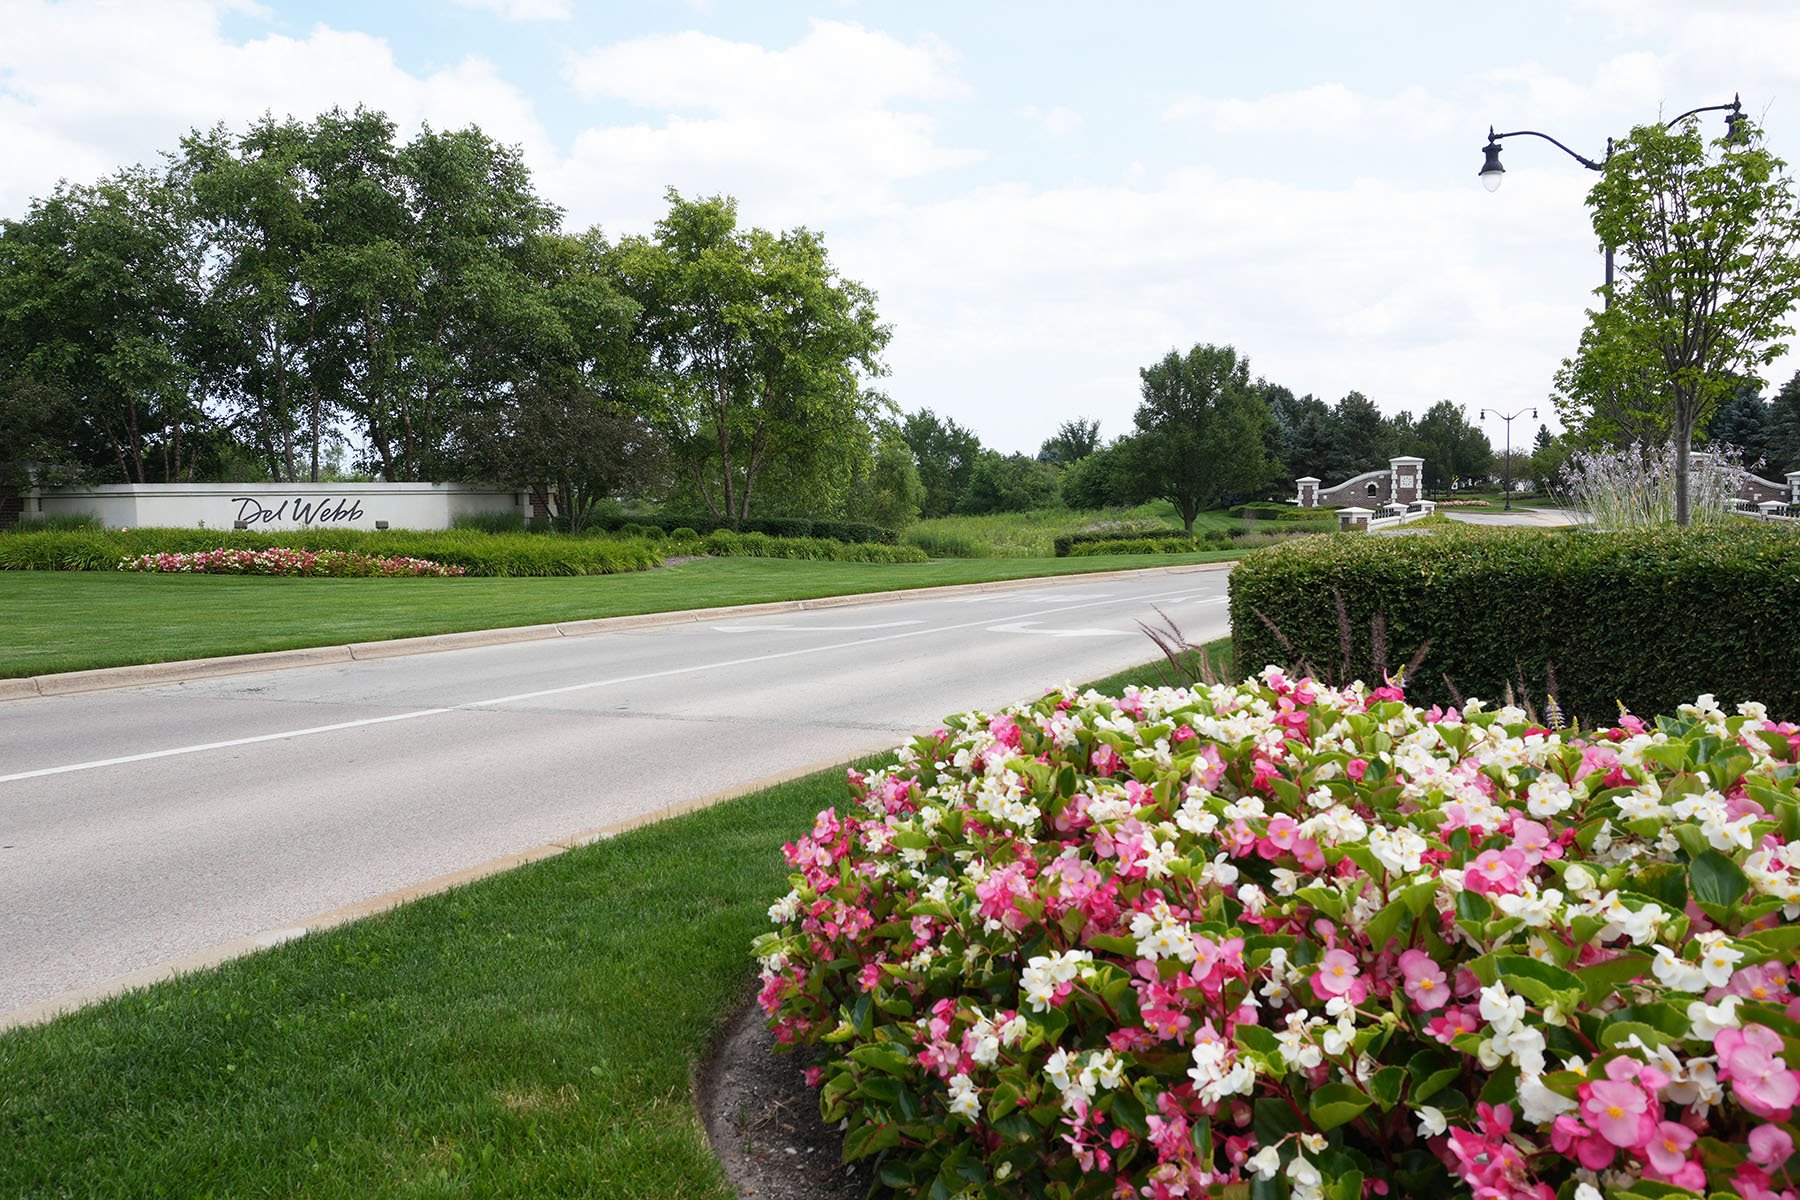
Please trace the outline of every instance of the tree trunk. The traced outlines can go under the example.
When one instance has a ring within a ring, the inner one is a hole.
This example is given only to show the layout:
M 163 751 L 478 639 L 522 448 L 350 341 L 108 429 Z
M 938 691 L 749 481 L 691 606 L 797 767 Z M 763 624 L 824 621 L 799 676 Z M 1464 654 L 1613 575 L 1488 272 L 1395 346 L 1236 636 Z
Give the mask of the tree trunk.
M 1678 416 L 1678 424 L 1676 440 L 1675 485 L 1675 517 L 1677 526 L 1687 526 L 1690 521 L 1689 493 L 1690 453 L 1692 430 L 1692 421 Z

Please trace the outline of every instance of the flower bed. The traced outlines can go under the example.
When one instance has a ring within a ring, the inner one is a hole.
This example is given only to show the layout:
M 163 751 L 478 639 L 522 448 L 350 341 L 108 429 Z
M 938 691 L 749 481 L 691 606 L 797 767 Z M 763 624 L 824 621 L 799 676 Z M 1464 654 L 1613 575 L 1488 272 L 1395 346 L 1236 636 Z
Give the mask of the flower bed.
M 901 750 L 897 767 L 851 778 L 854 808 L 821 812 L 811 834 L 786 848 L 795 888 L 770 910 L 778 929 L 758 939 L 763 1005 L 781 1042 L 832 1047 L 814 1072 L 826 1120 L 848 1119 L 847 1156 L 885 1152 L 880 1177 L 905 1195 L 1003 1197 L 1459 1197 L 1599 1200 L 1709 1193 L 1793 1200 L 1800 1024 L 1794 949 L 1800 945 L 1800 732 L 1749 703 L 1729 717 L 1706 696 L 1673 716 L 1585 733 L 1531 728 L 1520 709 L 1419 710 L 1392 688 L 1335 691 L 1270 670 L 1238 687 L 1130 691 L 1120 701 L 1064 690 L 999 715 L 965 714 Z
M 140 572 L 292 576 L 371 577 L 458 577 L 466 574 L 464 567 L 408 557 L 380 557 L 356 551 L 310 551 L 278 547 L 261 550 L 249 550 L 222 548 L 199 552 L 147 554 L 120 560 L 119 570 Z

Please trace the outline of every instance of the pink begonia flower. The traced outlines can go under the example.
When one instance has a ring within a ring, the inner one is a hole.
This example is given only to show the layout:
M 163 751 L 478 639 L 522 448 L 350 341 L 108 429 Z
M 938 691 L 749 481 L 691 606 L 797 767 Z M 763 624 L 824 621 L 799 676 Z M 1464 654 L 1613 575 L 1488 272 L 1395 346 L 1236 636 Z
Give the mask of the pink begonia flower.
M 989 732 L 997 741 L 1011 749 L 1017 749 L 1021 743 L 1022 731 L 1014 718 L 1009 715 L 1003 714 L 993 718 L 989 724 Z
M 1551 837 L 1548 828 L 1539 822 L 1521 818 L 1514 821 L 1512 831 L 1513 847 L 1524 854 L 1527 865 L 1531 867 L 1539 866 L 1547 859 L 1559 859 L 1562 855 L 1562 849 L 1559 843 Z
M 1596 1171 L 1603 1170 L 1612 1164 L 1616 1154 L 1615 1148 L 1603 1138 L 1594 1133 L 1574 1117 L 1564 1114 L 1556 1117 L 1552 1125 L 1551 1136 L 1552 1148 L 1559 1153 L 1572 1156 L 1586 1169 Z
M 1644 1139 L 1644 1124 L 1647 1118 L 1648 1098 L 1643 1090 L 1634 1083 L 1606 1080 L 1582 1085 L 1580 1091 L 1583 1097 L 1581 1111 L 1589 1126 L 1602 1137 L 1616 1147 L 1627 1148 L 1639 1145 Z
M 1656 1170 L 1666 1176 L 1671 1176 L 1679 1172 L 1688 1162 L 1687 1153 L 1697 1138 L 1697 1134 L 1691 1129 L 1678 1123 L 1666 1120 L 1659 1123 L 1655 1133 L 1646 1146 L 1647 1154 L 1651 1164 Z
M 1299 835 L 1299 824 L 1288 814 L 1277 814 L 1269 819 L 1266 831 L 1266 840 L 1276 851 L 1286 851 L 1293 848 Z M 1271 853 L 1268 857 L 1276 857 Z
M 1369 768 L 1369 763 L 1361 758 L 1352 758 L 1345 765 L 1344 770 L 1347 777 L 1354 782 L 1361 782 Z
M 1777 997 L 1785 997 L 1787 989 L 1787 977 L 1782 968 L 1773 962 L 1766 962 L 1741 969 L 1734 974 L 1728 985 L 1728 992 L 1748 1000 L 1773 1002 Z
M 1090 757 L 1090 763 L 1096 774 L 1103 778 L 1109 778 L 1118 771 L 1123 764 L 1123 760 L 1109 744 L 1102 744 L 1093 751 Z
M 1450 991 L 1445 973 L 1425 951 L 1410 948 L 1399 956 L 1398 964 L 1405 980 L 1404 991 L 1422 1011 L 1433 1011 L 1443 1007 L 1450 1000 Z
M 1800 1074 L 1787 1068 L 1783 1059 L 1762 1043 L 1762 1038 L 1752 1041 L 1747 1035 L 1755 1033 L 1767 1034 L 1780 1046 L 1779 1036 L 1760 1026 L 1751 1026 L 1727 1048 L 1728 1036 L 1741 1032 L 1730 1029 L 1722 1030 L 1716 1043 L 1722 1074 L 1729 1078 L 1739 1101 L 1754 1114 L 1777 1120 L 1785 1120 L 1800 1097 Z
M 1748 1136 L 1749 1156 L 1752 1161 L 1770 1170 L 1778 1170 L 1794 1152 L 1794 1141 L 1787 1131 L 1776 1125 L 1766 1124 L 1753 1129 Z
M 1334 949 L 1327 952 L 1318 963 L 1320 968 L 1313 978 L 1312 983 L 1314 990 L 1322 996 L 1338 996 L 1349 992 L 1356 982 L 1359 970 L 1355 956 L 1343 949 Z
M 1509 848 L 1504 850 L 1487 850 L 1478 855 L 1465 872 L 1464 881 L 1467 889 L 1488 894 L 1517 893 L 1522 878 L 1529 869 L 1525 854 L 1517 849 Z

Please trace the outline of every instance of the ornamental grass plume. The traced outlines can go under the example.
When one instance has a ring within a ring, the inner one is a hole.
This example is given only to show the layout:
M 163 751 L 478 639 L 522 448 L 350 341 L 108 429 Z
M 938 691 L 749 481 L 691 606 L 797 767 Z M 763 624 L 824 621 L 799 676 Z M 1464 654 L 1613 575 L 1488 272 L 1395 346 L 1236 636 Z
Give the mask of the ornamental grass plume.
M 1608 531 L 1675 523 L 1675 443 L 1653 445 L 1634 442 L 1625 447 L 1575 451 L 1560 475 L 1560 492 L 1565 505 L 1580 514 L 1596 529 Z M 1726 445 L 1691 457 L 1689 479 L 1691 523 L 1712 523 L 1731 519 L 1733 502 L 1745 474 L 1737 460 L 1741 457 Z
M 1394 686 L 1333 688 L 1271 668 L 1240 684 L 1130 689 L 1119 699 L 1062 687 L 1033 704 L 954 717 L 902 748 L 893 767 L 850 775 L 850 800 L 785 849 L 794 885 L 769 911 L 776 929 L 758 939 L 762 1003 L 780 1044 L 813 1048 L 823 1118 L 847 1123 L 846 1156 L 882 1155 L 880 1179 L 903 1195 L 1108 1200 L 1284 1195 L 1300 1200 L 1430 1196 L 1482 1200 L 1620 1200 L 1696 1193 L 1797 1200 L 1794 1115 L 1800 1104 L 1800 729 L 1747 702 L 1728 715 L 1707 695 L 1652 723 L 1624 713 L 1611 729 L 1551 731 L 1515 707 L 1416 708 Z

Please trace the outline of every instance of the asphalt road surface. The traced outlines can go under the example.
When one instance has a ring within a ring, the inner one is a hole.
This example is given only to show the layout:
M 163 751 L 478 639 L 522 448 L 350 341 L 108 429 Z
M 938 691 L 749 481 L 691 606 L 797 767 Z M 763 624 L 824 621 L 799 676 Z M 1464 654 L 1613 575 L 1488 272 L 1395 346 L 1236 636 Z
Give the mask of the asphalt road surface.
M 1173 570 L 1098 580 L 1075 578 L 971 594 L 931 595 L 803 612 L 761 615 L 2 703 L 0 707 L 0 1025 L 157 973 L 295 935 L 324 913 L 383 902 L 391 893 L 714 794 L 742 790 L 784 772 L 890 748 L 951 712 L 1024 700 L 1059 682 L 1093 679 L 1156 656 L 1137 623 L 1163 611 L 1196 643 L 1228 633 L 1225 570 Z

